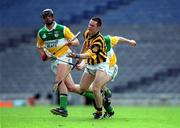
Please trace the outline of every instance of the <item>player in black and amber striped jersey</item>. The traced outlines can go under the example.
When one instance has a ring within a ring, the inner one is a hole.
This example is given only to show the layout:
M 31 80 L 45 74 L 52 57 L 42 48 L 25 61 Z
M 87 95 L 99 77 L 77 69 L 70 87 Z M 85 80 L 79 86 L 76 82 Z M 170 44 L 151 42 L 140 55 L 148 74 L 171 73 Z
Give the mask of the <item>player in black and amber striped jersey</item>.
M 100 32 L 98 32 L 95 34 L 91 36 L 89 33 L 89 30 L 87 30 L 86 32 L 85 30 L 84 37 L 84 47 L 86 48 L 86 52 L 88 55 L 88 52 L 91 56 L 92 57 L 87 59 L 87 63 L 91 65 L 98 64 L 106 61 L 107 56 L 106 55 L 106 44 L 104 43 L 104 39 L 102 35 L 101 36 Z
M 84 41 L 83 46 L 81 50 L 81 54 L 71 53 L 68 56 L 73 58 L 86 59 L 88 64 L 82 76 L 80 83 L 80 92 L 82 93 L 86 91 L 90 86 L 92 83 L 92 88 L 93 92 L 95 95 L 95 99 L 97 108 L 95 109 L 98 110 L 94 113 L 93 114 L 95 119 L 100 119 L 103 117 L 102 112 L 102 98 L 101 89 L 103 86 L 108 80 L 106 80 L 107 76 L 107 73 L 109 68 L 109 64 L 108 59 L 106 53 L 106 44 L 103 37 L 100 32 L 101 27 L 102 23 L 101 19 L 97 17 L 93 17 L 89 22 L 88 27 L 84 34 Z M 81 64 L 80 62 L 79 66 Z

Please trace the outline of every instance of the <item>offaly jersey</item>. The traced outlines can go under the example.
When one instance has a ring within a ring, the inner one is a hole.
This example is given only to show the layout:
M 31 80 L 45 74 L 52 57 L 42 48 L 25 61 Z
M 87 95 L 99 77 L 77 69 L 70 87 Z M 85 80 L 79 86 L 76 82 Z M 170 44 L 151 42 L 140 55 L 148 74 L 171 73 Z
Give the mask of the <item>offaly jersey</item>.
M 86 51 L 85 53 L 90 54 L 91 58 L 87 59 L 87 63 L 91 65 L 98 64 L 106 61 L 107 56 L 106 53 L 106 46 L 103 36 L 99 33 L 101 32 L 99 32 L 92 36 L 89 36 L 88 31 L 88 29 L 84 34 L 84 40 Z
M 68 40 L 72 39 L 74 36 L 74 35 L 70 30 L 68 27 L 58 24 L 55 22 L 54 21 L 54 25 L 52 29 L 50 30 L 45 26 L 38 31 L 37 40 L 37 47 L 39 48 L 43 48 L 45 47 L 49 52 L 53 54 L 57 57 L 59 57 L 65 54 L 69 49 L 69 47 L 64 45 L 66 44 Z
M 107 35 L 108 36 L 104 36 L 105 41 L 106 43 L 107 51 L 107 55 L 109 59 L 110 67 L 116 64 L 117 62 L 117 58 L 115 53 L 112 47 L 113 47 L 117 44 L 119 40 L 117 36 L 113 36 Z

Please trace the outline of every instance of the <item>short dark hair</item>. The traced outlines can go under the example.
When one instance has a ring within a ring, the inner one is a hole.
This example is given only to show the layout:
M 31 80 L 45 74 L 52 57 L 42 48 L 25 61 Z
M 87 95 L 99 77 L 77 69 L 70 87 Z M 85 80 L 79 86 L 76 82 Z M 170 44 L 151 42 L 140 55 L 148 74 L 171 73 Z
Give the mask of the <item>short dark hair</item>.
M 101 27 L 102 25 L 102 20 L 98 17 L 93 17 L 90 19 L 97 22 L 97 26 Z

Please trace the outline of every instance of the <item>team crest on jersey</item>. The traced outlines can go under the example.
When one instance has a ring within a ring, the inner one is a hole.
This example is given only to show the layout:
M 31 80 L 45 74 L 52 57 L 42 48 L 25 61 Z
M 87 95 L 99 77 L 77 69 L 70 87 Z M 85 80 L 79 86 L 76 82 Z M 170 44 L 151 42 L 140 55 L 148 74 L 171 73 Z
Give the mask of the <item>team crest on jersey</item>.
M 98 52 L 99 48 L 98 46 L 94 46 L 92 49 L 92 50 L 94 53 Z
M 57 31 L 55 31 L 54 34 L 55 37 L 58 37 L 59 36 L 59 32 Z
M 45 33 L 42 35 L 43 40 L 44 39 L 47 37 Z

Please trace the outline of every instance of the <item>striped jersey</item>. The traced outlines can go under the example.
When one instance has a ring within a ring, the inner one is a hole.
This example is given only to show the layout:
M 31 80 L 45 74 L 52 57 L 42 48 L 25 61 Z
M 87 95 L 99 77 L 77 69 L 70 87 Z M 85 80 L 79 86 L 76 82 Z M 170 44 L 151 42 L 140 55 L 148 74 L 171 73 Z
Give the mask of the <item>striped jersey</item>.
M 74 35 L 70 30 L 68 27 L 58 24 L 55 22 L 54 21 L 54 25 L 52 29 L 50 31 L 46 26 L 46 25 L 43 27 L 38 31 L 37 40 L 37 47 L 39 48 L 43 48 L 45 47 L 49 52 L 53 54 L 57 57 L 59 57 L 65 54 L 69 49 L 69 47 L 64 45 L 66 44 L 68 40 L 72 39 L 74 36 Z
M 117 44 L 119 40 L 117 36 L 113 36 L 107 35 L 108 36 L 104 36 L 104 38 L 106 43 L 107 51 L 107 55 L 109 59 L 110 67 L 116 64 L 117 62 L 117 58 L 115 52 L 114 53 L 113 47 Z
M 85 31 L 84 36 L 84 44 L 85 42 L 86 53 L 90 54 L 91 56 L 91 58 L 87 59 L 87 63 L 91 65 L 98 64 L 106 61 L 107 56 L 106 51 L 106 45 L 103 37 L 100 32 L 99 32 L 92 36 L 89 36 L 88 31 L 89 30 Z

